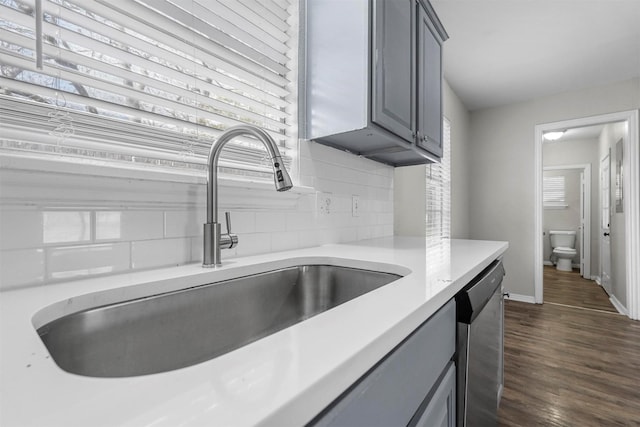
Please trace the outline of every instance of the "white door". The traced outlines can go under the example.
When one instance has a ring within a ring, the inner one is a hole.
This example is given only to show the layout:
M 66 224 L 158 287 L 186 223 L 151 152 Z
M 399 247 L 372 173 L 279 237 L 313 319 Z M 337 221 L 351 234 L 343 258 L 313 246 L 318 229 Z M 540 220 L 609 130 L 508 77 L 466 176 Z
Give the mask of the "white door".
M 585 179 L 584 172 L 580 172 L 580 223 L 578 233 L 580 244 L 579 248 L 580 252 L 580 273 L 582 277 L 585 277 L 585 248 L 586 244 L 585 237 L 585 194 L 586 190 L 585 185 Z
M 601 217 L 601 233 L 600 237 L 601 247 L 601 282 L 603 287 L 608 294 L 611 294 L 611 261 L 610 238 L 610 222 L 611 214 L 610 203 L 611 199 L 610 184 L 610 156 L 608 155 L 601 161 L 601 171 L 600 175 L 601 189 L 600 205 Z

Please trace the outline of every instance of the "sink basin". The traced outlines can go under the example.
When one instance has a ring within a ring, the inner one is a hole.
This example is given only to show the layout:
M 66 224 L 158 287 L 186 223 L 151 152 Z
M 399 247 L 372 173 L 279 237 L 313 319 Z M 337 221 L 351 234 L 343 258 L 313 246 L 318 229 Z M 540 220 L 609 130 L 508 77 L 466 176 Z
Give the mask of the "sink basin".
M 67 315 L 43 325 L 37 331 L 57 365 L 65 371 L 90 377 L 126 377 L 165 372 L 193 365 L 219 356 L 328 310 L 400 278 L 397 274 L 328 265 L 301 265 L 228 280 L 89 309 Z

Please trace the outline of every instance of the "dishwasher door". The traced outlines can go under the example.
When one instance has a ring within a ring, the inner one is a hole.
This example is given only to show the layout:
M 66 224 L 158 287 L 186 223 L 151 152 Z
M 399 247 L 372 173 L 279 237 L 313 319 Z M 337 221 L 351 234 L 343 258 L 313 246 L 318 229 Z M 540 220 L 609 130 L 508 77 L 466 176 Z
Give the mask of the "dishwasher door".
M 488 427 L 497 425 L 497 410 L 502 378 L 503 336 L 503 307 L 501 282 L 504 275 L 504 269 L 501 262 L 496 262 L 486 269 L 456 296 L 458 312 L 457 336 L 457 406 L 458 427 Z

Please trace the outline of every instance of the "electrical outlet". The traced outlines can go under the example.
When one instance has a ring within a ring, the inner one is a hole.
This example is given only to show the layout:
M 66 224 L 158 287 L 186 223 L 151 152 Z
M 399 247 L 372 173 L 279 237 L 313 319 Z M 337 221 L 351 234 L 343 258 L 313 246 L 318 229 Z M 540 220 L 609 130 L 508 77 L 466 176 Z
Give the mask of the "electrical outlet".
M 333 212 L 335 208 L 332 204 L 332 199 L 331 194 L 327 193 L 318 192 L 316 195 L 316 202 L 317 212 L 319 216 L 325 216 L 329 215 Z
M 359 217 L 360 215 L 360 199 L 358 195 L 352 195 L 352 217 Z

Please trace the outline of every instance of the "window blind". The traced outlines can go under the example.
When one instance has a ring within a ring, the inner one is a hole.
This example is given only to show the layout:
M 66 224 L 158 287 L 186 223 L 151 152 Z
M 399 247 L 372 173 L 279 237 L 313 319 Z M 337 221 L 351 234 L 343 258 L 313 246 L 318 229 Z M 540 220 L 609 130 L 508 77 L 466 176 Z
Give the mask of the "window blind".
M 442 240 L 451 238 L 451 173 L 450 169 L 451 155 L 450 145 L 451 133 L 451 126 L 449 121 L 445 118 L 443 121 L 443 155 L 440 163 L 435 163 L 429 164 L 426 168 L 426 235 L 427 247 L 431 244 L 438 245 Z
M 565 194 L 565 176 L 549 176 L 543 178 L 543 203 L 545 207 L 562 207 L 566 205 Z
M 0 145 L 3 150 L 127 163 L 156 168 L 204 169 L 210 145 L 228 127 L 243 123 L 256 125 L 266 130 L 278 144 L 289 169 L 296 150 L 296 137 L 292 131 L 295 47 L 295 3 L 284 0 L 134 0 L 125 2 L 68 0 L 0 0 L 0 111 L 3 129 Z M 259 141 L 239 138 L 226 146 L 221 157 L 221 171 L 235 174 L 270 177 L 273 172 L 265 161 L 266 151 Z

